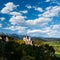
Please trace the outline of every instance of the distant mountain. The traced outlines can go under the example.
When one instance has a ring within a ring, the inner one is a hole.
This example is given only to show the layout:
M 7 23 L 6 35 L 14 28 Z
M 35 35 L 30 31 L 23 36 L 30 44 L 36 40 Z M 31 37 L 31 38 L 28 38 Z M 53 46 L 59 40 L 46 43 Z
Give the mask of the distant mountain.
M 45 41 L 43 38 L 39 37 L 31 37 L 31 40 L 34 41 Z
M 31 37 L 31 40 L 34 41 L 40 41 L 38 40 L 45 41 L 60 41 L 60 38 L 49 38 L 37 37 Z M 23 35 L 13 34 L 1 33 L 0 34 L 1 35 L 5 35 L 10 37 L 14 39 L 15 40 L 22 40 L 25 35 Z
M 10 34 L 7 36 L 14 38 L 14 40 L 22 40 L 25 35 L 21 35 L 15 34 Z
M 48 41 L 60 41 L 60 38 L 43 38 L 43 40 Z

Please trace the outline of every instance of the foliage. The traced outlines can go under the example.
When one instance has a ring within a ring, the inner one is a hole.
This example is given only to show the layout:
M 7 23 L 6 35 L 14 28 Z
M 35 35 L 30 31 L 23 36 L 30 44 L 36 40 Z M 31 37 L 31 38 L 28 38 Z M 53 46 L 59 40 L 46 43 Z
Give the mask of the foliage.
M 60 57 L 60 41 L 52 41 L 48 42 L 44 42 L 45 44 L 49 44 L 49 45 L 54 47 L 56 56 L 59 57 Z
M 54 59 L 54 56 L 55 56 L 55 51 L 54 48 L 52 46 L 50 46 L 48 44 L 45 44 L 44 46 L 43 42 L 41 43 L 41 42 L 37 43 L 38 44 L 37 46 L 36 46 L 33 44 L 33 45 L 26 45 L 26 44 L 22 43 L 22 41 L 19 42 L 16 42 L 16 41 L 9 41 L 9 42 L 0 42 L 0 58 L 3 55 L 3 57 L 7 58 L 7 60 L 51 60 Z M 1 53 L 1 50 L 3 50 L 3 53 Z M 1 46 L 5 46 L 2 48 Z M 40 46 L 39 44 L 41 44 Z M 20 43 L 21 42 L 21 44 Z M 39 45 L 39 46 L 38 45 Z
M 36 46 L 39 46 L 44 44 L 44 42 L 42 41 L 35 41 L 32 43 Z
M 25 44 L 26 43 L 22 40 L 13 40 L 16 42 L 21 45 L 21 44 Z
M 29 56 L 23 56 L 21 60 L 35 60 L 35 58 L 28 55 Z

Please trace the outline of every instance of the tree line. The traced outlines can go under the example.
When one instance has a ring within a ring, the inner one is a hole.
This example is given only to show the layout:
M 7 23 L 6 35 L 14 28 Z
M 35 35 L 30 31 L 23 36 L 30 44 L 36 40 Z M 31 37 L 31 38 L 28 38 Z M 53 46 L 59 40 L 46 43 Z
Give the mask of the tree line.
M 2 42 L 0 40 L 0 59 L 2 60 L 2 58 L 8 60 L 54 60 L 55 56 L 55 51 L 53 47 L 46 44 L 45 45 L 35 46 L 34 44 L 32 45 L 20 44 L 14 41 Z

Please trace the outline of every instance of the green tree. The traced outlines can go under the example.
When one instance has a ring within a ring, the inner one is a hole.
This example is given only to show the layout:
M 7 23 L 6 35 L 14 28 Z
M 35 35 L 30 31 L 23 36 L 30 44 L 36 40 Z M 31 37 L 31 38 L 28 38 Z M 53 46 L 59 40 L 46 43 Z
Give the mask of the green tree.
M 10 41 L 6 43 L 5 46 L 5 57 L 9 60 L 18 60 L 16 59 L 20 60 L 20 59 L 22 55 L 21 48 L 20 50 L 20 45 L 18 43 L 11 41 Z
M 23 56 L 21 60 L 35 60 L 35 58 L 28 55 L 27 56 Z

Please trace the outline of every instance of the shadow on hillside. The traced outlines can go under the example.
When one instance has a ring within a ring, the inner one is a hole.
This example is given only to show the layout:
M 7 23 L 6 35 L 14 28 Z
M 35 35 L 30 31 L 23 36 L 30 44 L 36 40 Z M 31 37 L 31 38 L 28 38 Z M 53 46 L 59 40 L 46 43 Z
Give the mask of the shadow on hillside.
M 56 57 L 55 55 L 54 59 L 51 60 L 60 60 L 60 57 Z

